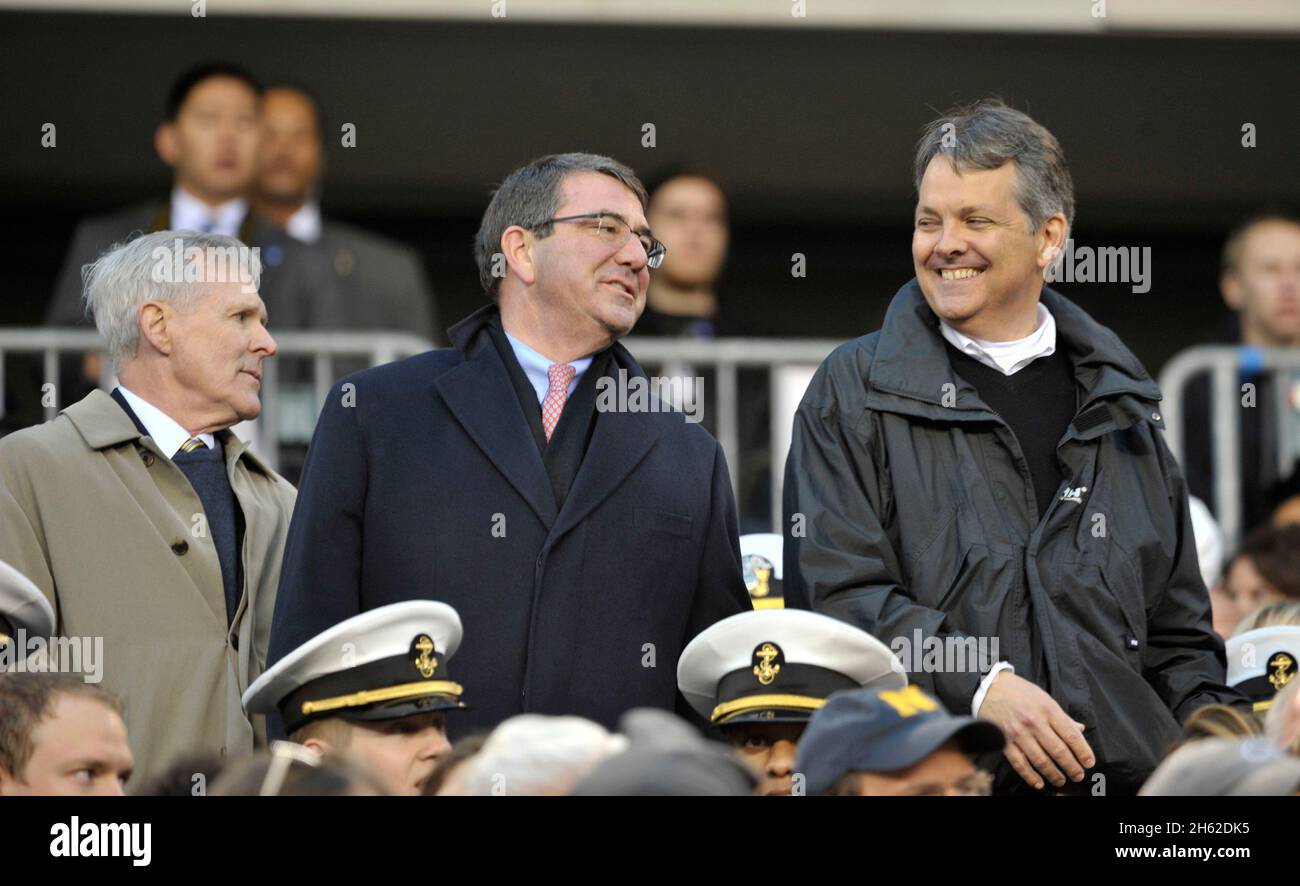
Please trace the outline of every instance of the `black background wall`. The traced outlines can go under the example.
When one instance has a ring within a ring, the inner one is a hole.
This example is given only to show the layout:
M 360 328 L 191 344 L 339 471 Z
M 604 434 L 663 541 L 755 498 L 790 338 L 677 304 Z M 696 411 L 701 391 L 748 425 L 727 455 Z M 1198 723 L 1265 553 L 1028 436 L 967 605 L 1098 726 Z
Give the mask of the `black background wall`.
M 305 81 L 323 98 L 331 124 L 356 123 L 358 147 L 330 146 L 325 211 L 397 236 L 422 250 L 448 323 L 471 310 L 481 300 L 468 245 L 493 182 L 538 153 L 578 149 L 612 154 L 647 175 L 678 162 L 714 170 L 732 197 L 734 244 L 723 297 L 732 330 L 753 334 L 852 337 L 877 325 L 889 298 L 910 276 L 911 153 L 921 124 L 952 103 L 997 93 L 1053 129 L 1065 147 L 1077 185 L 1076 243 L 1152 247 L 1154 284 L 1148 294 L 1133 294 L 1127 285 L 1078 284 L 1059 287 L 1128 341 L 1153 372 L 1178 348 L 1214 336 L 1226 319 L 1216 288 L 1219 246 L 1230 222 L 1259 205 L 1300 203 L 1300 84 L 1297 39 L 826 31 L 803 29 L 694 29 L 417 21 L 308 20 L 0 13 L 0 216 L 6 251 L 0 324 L 38 322 L 74 223 L 82 214 L 166 193 L 170 175 L 152 151 L 152 136 L 172 77 L 194 62 L 220 56 L 247 65 L 264 79 Z M 58 124 L 58 148 L 40 147 L 42 123 Z M 790 255 L 807 255 L 807 278 L 790 277 Z M 1241 126 L 1257 126 L 1258 147 L 1241 147 Z M 642 124 L 657 127 L 657 147 L 641 147 Z

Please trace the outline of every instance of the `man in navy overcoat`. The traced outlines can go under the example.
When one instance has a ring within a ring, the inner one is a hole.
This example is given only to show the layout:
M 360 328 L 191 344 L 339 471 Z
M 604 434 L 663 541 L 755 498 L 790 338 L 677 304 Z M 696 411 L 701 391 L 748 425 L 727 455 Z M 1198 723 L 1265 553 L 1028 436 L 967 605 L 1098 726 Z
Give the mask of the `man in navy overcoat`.
M 650 270 L 662 261 L 663 247 L 651 235 L 645 219 L 646 192 L 630 168 L 589 153 L 543 156 L 509 176 L 491 199 L 474 246 L 481 280 L 492 302 L 448 331 L 453 346 L 345 377 L 330 393 L 311 442 L 284 557 L 269 651 L 270 664 L 322 630 L 364 610 L 403 600 L 429 598 L 452 604 L 463 620 L 465 642 L 451 678 L 463 684 L 474 708 L 456 723 L 459 734 L 482 730 L 520 712 L 582 715 L 612 728 L 622 712 L 637 705 L 684 709 L 676 694 L 675 662 L 686 643 L 708 625 L 749 607 L 739 559 L 735 507 L 723 450 L 699 424 L 645 396 L 645 373 L 617 339 L 629 332 L 644 308 Z

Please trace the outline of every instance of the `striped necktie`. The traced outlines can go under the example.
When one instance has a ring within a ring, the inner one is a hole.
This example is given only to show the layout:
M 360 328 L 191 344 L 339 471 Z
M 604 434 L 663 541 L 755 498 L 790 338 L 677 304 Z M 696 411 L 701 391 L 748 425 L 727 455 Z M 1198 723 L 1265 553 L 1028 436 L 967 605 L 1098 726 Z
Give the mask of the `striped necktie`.
M 576 370 L 571 364 L 551 364 L 548 369 L 548 389 L 542 404 L 542 424 L 547 440 L 549 441 L 558 422 L 567 398 L 569 385 L 576 374 Z
M 207 445 L 203 440 L 198 437 L 191 437 L 181 446 L 179 451 L 187 453 L 200 449 L 208 449 Z

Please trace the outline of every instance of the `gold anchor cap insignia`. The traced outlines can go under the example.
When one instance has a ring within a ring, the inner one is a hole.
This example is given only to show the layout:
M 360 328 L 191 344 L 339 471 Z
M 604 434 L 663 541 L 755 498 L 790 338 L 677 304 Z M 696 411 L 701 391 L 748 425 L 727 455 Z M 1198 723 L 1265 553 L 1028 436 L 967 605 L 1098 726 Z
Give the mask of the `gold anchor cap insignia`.
M 437 669 L 439 662 L 434 655 L 435 647 L 431 638 L 424 633 L 416 637 L 412 644 L 413 664 L 425 679 L 431 678 Z
M 754 650 L 753 656 L 754 664 L 752 671 L 760 684 L 766 686 L 771 684 L 780 672 L 784 658 L 783 652 L 778 645 L 769 641 L 761 644 Z
M 1279 691 L 1293 679 L 1297 671 L 1295 658 L 1285 651 L 1280 651 L 1271 655 L 1267 662 L 1268 680 L 1275 691 Z

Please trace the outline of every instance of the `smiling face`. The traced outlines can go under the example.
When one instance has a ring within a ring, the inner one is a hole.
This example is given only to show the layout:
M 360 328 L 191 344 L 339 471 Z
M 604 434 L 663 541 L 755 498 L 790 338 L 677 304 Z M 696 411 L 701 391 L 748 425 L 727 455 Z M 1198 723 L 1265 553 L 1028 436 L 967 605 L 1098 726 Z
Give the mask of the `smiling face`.
M 1043 271 L 1063 245 L 1066 227 L 1064 215 L 1053 215 L 1035 232 L 1030 230 L 1030 220 L 1016 200 L 1017 169 L 1012 161 L 992 170 L 958 170 L 941 154 L 931 161 L 922 179 L 916 210 L 912 249 L 916 277 L 926 301 L 937 316 L 969 337 L 993 341 L 1012 341 L 1029 335 L 1035 330 L 1036 306 L 1043 284 Z
M 644 310 L 649 273 L 645 251 L 637 236 L 630 236 L 622 245 L 607 243 L 597 235 L 595 220 L 554 224 L 551 235 L 533 240 L 534 290 L 539 309 L 549 314 L 556 325 L 570 326 L 576 336 L 614 340 L 628 333 Z M 602 212 L 618 215 L 629 223 L 633 231 L 646 231 L 649 227 L 637 195 L 612 176 L 588 171 L 567 175 L 563 183 L 564 200 L 555 214 L 555 218 Z
M 183 415 L 195 417 L 196 427 L 186 427 L 190 431 L 225 427 L 257 417 L 261 410 L 260 397 L 263 361 L 276 353 L 277 345 L 266 328 L 266 308 L 257 292 L 242 292 L 242 284 L 233 281 L 210 285 L 196 303 L 181 308 L 167 303 L 163 309 L 168 312 L 167 328 L 172 350 L 167 363 L 177 388 L 185 393 Z
M 46 715 L 31 733 L 32 753 L 21 773 L 16 778 L 0 772 L 0 794 L 80 796 L 97 795 L 121 795 L 134 766 L 125 725 L 117 712 L 99 700 L 64 691 L 55 697 Z
M 806 723 L 773 723 L 739 723 L 726 729 L 727 736 L 742 761 L 760 782 L 754 793 L 764 796 L 788 796 L 792 793 L 793 776 L 798 740 L 806 727 Z

